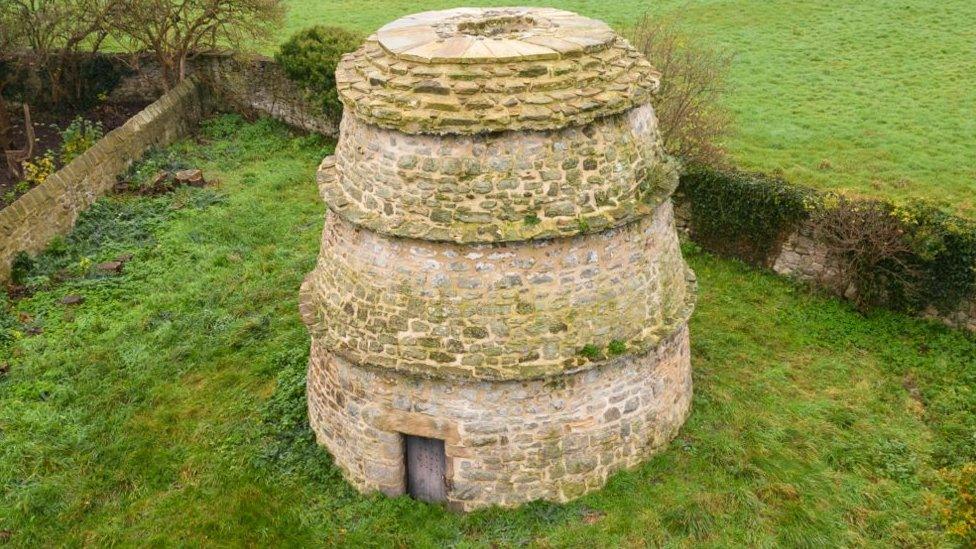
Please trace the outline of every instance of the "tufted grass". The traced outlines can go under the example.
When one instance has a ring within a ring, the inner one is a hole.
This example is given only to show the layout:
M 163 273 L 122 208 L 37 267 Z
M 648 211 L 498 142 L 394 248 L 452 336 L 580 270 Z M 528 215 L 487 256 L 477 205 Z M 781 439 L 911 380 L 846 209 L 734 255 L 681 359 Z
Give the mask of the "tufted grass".
M 976 26 L 964 23 L 976 19 L 976 3 L 969 0 L 922 2 L 907 0 L 826 0 L 806 3 L 787 0 L 664 0 L 652 3 L 630 0 L 607 2 L 590 0 L 542 1 L 532 3 L 569 9 L 604 20 L 623 31 L 648 10 L 655 15 L 679 15 L 689 33 L 736 56 L 726 103 L 735 116 L 737 132 L 725 143 L 733 161 L 743 168 L 781 174 L 796 183 L 870 197 L 929 200 L 969 217 L 976 216 L 976 108 Z M 289 0 L 290 12 L 278 40 L 312 23 L 335 24 L 370 33 L 392 19 L 413 12 L 459 6 L 512 5 L 505 1 L 469 0 L 461 3 L 442 0 L 404 1 Z
M 311 174 L 330 143 L 291 135 L 274 123 L 247 124 L 226 116 L 205 125 L 202 143 L 183 142 L 172 149 L 222 182 L 217 189 L 192 190 L 159 198 L 108 198 L 87 216 L 81 228 L 36 265 L 31 281 L 40 291 L 0 313 L 0 359 L 11 371 L 0 377 L 0 537 L 15 545 L 189 545 L 504 546 L 783 545 L 789 546 L 922 545 L 946 543 L 932 499 L 942 491 L 935 471 L 976 460 L 976 351 L 971 340 L 939 326 L 893 314 L 862 317 L 840 302 L 819 297 L 780 279 L 688 247 L 685 254 L 700 277 L 701 296 L 692 324 L 695 395 L 692 415 L 670 449 L 635 470 L 615 475 L 606 488 L 567 505 L 533 504 L 519 510 L 490 510 L 462 516 L 410 500 L 358 495 L 343 482 L 325 452 L 315 447 L 304 417 L 304 369 L 309 341 L 297 311 L 297 289 L 316 257 L 323 210 Z M 55 271 L 111 258 L 123 250 L 135 253 L 122 275 L 52 282 Z M 85 303 L 70 308 L 58 302 L 65 294 L 83 294 Z

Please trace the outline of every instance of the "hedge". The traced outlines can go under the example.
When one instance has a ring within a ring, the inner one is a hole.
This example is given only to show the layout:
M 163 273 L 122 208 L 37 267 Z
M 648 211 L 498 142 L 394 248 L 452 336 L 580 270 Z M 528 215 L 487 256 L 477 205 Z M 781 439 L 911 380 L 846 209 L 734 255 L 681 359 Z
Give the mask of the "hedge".
M 342 111 L 342 106 L 336 90 L 335 75 L 336 67 L 343 54 L 353 51 L 362 43 L 362 36 L 341 28 L 317 25 L 297 32 L 282 44 L 275 58 L 290 79 L 303 87 L 310 96 L 318 101 L 326 114 L 338 119 Z

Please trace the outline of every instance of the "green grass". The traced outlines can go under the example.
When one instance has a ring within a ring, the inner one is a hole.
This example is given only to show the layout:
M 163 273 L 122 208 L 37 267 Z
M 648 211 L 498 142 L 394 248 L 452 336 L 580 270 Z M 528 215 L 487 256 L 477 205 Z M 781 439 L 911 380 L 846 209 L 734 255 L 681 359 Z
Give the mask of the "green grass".
M 866 196 L 928 199 L 963 215 L 976 217 L 976 64 L 976 6 L 971 0 L 924 1 L 884 0 L 798 2 L 787 0 L 664 0 L 659 2 L 577 0 L 560 2 L 542 1 L 533 4 L 561 7 L 602 19 L 623 31 L 647 10 L 656 15 L 680 13 L 687 32 L 736 55 L 726 102 L 736 119 L 736 133 L 725 143 L 735 163 L 747 169 L 782 174 L 793 182 Z M 405 13 L 467 5 L 511 5 L 508 1 L 418 1 L 289 0 L 290 12 L 278 40 L 312 23 L 336 24 L 369 33 Z
M 297 287 L 316 259 L 323 213 L 313 179 L 313 168 L 331 146 L 314 138 L 295 138 L 273 123 L 246 124 L 223 117 L 204 126 L 205 146 L 184 142 L 173 149 L 221 183 L 218 189 L 191 190 L 156 198 L 108 198 L 87 214 L 76 232 L 36 263 L 30 281 L 40 291 L 0 314 L 0 363 L 9 363 L 10 373 L 0 376 L 0 529 L 13 545 L 198 545 L 500 546 L 739 545 L 835 546 L 840 545 L 926 545 L 946 542 L 929 499 L 941 491 L 935 471 L 976 459 L 976 353 L 972 340 L 941 327 L 889 313 L 864 318 L 837 301 L 821 298 L 778 278 L 689 248 L 685 252 L 699 276 L 701 295 L 692 323 L 695 394 L 691 418 L 669 449 L 637 469 L 614 476 L 606 488 L 568 505 L 534 504 L 518 510 L 490 510 L 463 516 L 411 500 L 359 495 L 343 482 L 324 451 L 314 446 L 304 413 L 304 371 L 309 341 L 297 311 Z M 95 276 L 86 266 L 124 252 L 135 253 L 121 276 Z M 59 304 L 67 293 L 86 297 L 81 306 Z M 57 283 L 55 274 L 66 270 L 72 278 Z

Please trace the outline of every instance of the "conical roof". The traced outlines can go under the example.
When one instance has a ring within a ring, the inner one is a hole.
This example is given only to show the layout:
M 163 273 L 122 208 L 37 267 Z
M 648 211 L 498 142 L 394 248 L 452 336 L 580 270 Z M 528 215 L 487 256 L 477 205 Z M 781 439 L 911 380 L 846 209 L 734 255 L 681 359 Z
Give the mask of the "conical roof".
M 582 124 L 647 103 L 659 84 L 658 74 L 640 53 L 603 23 L 562 9 L 520 8 L 464 8 L 420 13 L 396 20 L 369 37 L 362 48 L 343 57 L 335 74 L 340 96 L 347 108 L 365 122 L 408 133 L 469 134 L 508 130 L 549 130 Z

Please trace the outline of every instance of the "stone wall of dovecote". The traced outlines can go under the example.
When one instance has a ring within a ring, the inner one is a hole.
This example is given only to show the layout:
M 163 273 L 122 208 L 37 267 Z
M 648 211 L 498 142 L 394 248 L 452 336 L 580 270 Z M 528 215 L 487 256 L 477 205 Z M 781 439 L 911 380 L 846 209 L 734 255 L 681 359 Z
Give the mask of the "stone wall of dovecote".
M 339 64 L 336 81 L 345 107 L 336 154 L 321 164 L 317 180 L 328 210 L 317 266 L 301 286 L 300 307 L 313 339 L 308 374 L 309 413 L 313 429 L 353 486 L 394 495 L 405 493 L 404 434 L 444 440 L 448 504 L 464 510 L 493 505 L 514 505 L 537 499 L 565 501 L 601 487 L 614 471 L 635 465 L 663 447 L 675 435 L 689 412 L 692 388 L 687 323 L 695 302 L 695 280 L 680 254 L 670 196 L 677 182 L 676 168 L 663 152 L 650 97 L 658 85 L 658 73 L 628 44 L 602 23 L 560 10 L 524 8 L 460 9 L 407 16 L 381 29 Z

